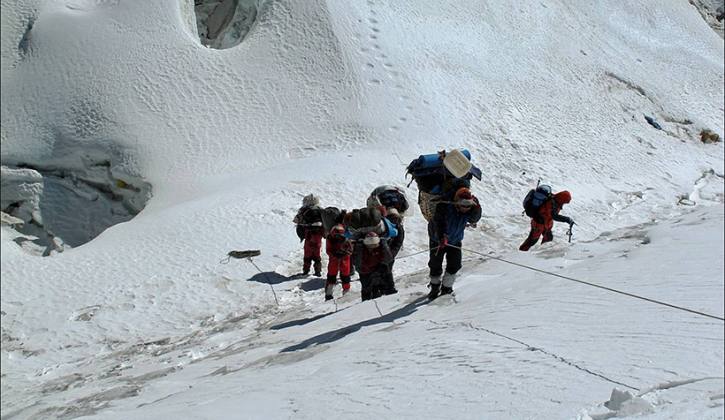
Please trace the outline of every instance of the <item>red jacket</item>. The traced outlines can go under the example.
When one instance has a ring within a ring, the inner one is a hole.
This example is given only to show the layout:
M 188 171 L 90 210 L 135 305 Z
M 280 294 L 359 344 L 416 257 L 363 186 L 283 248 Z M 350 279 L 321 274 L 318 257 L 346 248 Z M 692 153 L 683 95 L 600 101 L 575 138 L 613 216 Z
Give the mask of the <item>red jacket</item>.
M 550 230 L 553 226 L 554 221 L 564 222 L 569 224 L 573 221 L 568 217 L 560 215 L 559 213 L 563 206 L 565 204 L 570 202 L 570 194 L 565 190 L 554 195 L 552 199 L 547 200 L 539 209 L 538 213 L 540 217 L 538 221 L 534 217 L 532 220 L 532 225 L 543 225 L 546 230 Z
M 362 251 L 360 273 L 362 275 L 369 274 L 381 269 L 392 261 L 393 258 L 388 245 L 385 241 L 381 241 L 381 243 L 378 247 L 370 249 L 370 248 L 363 246 Z M 387 270 L 386 266 L 385 270 Z
M 338 257 L 343 257 L 346 255 L 351 255 L 353 251 L 352 243 L 344 237 L 340 238 L 329 236 L 326 242 L 326 253 L 330 256 Z

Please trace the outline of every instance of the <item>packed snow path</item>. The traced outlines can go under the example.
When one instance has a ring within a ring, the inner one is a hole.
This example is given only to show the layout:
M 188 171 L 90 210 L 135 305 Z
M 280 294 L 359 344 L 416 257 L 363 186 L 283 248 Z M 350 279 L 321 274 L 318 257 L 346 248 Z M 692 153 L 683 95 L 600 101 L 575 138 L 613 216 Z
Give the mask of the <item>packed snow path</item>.
M 188 334 L 146 338 L 133 342 L 107 342 L 104 352 L 42 369 L 35 377 L 18 378 L 14 365 L 44 358 L 43 353 L 31 354 L 18 343 L 3 371 L 13 385 L 4 394 L 7 414 L 71 417 L 98 413 L 99 418 L 165 417 L 203 408 L 205 413 L 233 413 L 241 417 L 283 417 L 293 413 L 299 418 L 376 416 L 404 418 L 447 418 L 451 405 L 464 418 L 484 412 L 491 418 L 560 418 L 610 410 L 601 405 L 614 388 L 643 394 L 639 412 L 665 410 L 661 397 L 680 408 L 684 404 L 695 405 L 717 418 L 723 387 L 723 323 L 595 289 L 530 272 L 495 261 L 470 258 L 456 285 L 456 297 L 442 297 L 429 304 L 425 296 L 426 272 L 398 277 L 399 294 L 360 303 L 357 283 L 352 293 L 333 303 L 322 301 L 322 279 L 291 280 L 274 284 L 282 306 L 276 307 L 273 299 L 224 318 L 213 316 L 190 326 Z M 722 239 L 703 234 L 723 217 L 723 206 L 699 209 L 668 223 L 622 229 L 587 243 L 550 245 L 531 255 L 513 254 L 508 258 L 655 297 L 664 297 L 706 311 L 721 313 L 724 295 L 710 292 L 723 283 L 717 274 L 723 258 Z M 692 250 L 689 259 L 674 258 L 673 240 Z M 672 388 L 688 389 L 681 400 L 661 396 Z M 85 317 L 78 313 L 78 322 L 94 322 L 89 307 Z M 246 281 L 220 278 L 220 283 Z M 695 278 L 688 275 L 693 270 L 702 273 Z M 562 256 L 547 256 L 556 249 Z M 332 399 L 343 403 L 325 404 Z

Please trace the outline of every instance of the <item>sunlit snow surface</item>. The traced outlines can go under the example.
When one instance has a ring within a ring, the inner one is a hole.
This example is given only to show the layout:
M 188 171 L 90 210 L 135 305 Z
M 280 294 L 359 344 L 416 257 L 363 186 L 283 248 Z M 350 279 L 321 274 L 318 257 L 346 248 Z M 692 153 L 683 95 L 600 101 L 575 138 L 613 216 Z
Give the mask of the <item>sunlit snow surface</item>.
M 243 42 L 226 50 L 206 49 L 198 41 L 191 2 L 70 1 L 2 3 L 2 165 L 54 163 L 90 147 L 107 152 L 118 176 L 146 180 L 154 194 L 138 217 L 112 227 L 84 246 L 44 258 L 25 253 L 14 241 L 18 232 L 2 226 L 2 417 L 196 418 L 601 418 L 642 414 L 656 418 L 723 418 L 723 323 L 468 254 L 456 287 L 456 296 L 425 305 L 426 257 L 418 255 L 396 262 L 399 294 L 358 305 L 358 283 L 349 297 L 324 304 L 320 279 L 288 279 L 300 269 L 302 252 L 291 222 L 303 195 L 315 192 L 326 206 L 361 207 L 372 188 L 384 183 L 405 185 L 404 166 L 419 154 L 452 147 L 469 147 L 485 181 L 472 186 L 486 215 L 477 228 L 466 232 L 465 248 L 723 317 L 723 145 L 699 142 L 701 128 L 723 134 L 723 41 L 688 2 L 640 3 L 551 1 L 515 5 L 457 1 L 270 1 Z M 563 212 L 577 220 L 571 245 L 558 225 L 554 241 L 526 254 L 515 251 L 529 229 L 519 201 L 540 176 L 556 190 L 569 189 L 575 199 Z M 424 219 L 415 205 L 406 220 L 405 256 L 426 249 Z M 244 260 L 218 263 L 233 249 L 261 249 L 255 262 L 266 275 Z M 643 120 L 653 115 L 665 129 L 659 132 Z M 632 393 L 632 398 L 611 396 L 614 388 Z M 418 192 L 412 184 L 407 193 L 413 203 Z

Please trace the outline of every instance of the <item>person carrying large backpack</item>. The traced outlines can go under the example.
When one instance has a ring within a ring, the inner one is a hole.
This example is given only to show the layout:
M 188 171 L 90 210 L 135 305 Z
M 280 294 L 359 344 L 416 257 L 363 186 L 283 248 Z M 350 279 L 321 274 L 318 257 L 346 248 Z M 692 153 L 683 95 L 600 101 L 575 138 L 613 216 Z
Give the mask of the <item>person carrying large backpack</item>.
M 373 190 L 367 200 L 367 207 L 372 208 L 382 206 L 388 211 L 394 209 L 401 215 L 405 214 L 409 207 L 408 201 L 405 193 L 403 189 L 399 187 L 391 185 L 381 185 Z
M 432 220 L 438 203 L 452 200 L 453 196 L 458 189 L 462 187 L 470 188 L 472 178 L 481 179 L 482 171 L 471 163 L 471 153 L 465 149 L 454 149 L 447 152 L 443 150 L 433 154 L 421 155 L 407 166 L 407 174 L 411 176 L 411 184 L 414 180 L 418 188 L 418 202 L 422 215 L 428 223 Z
M 376 208 L 363 208 L 342 212 L 342 222 L 346 229 L 345 236 L 353 242 L 353 247 L 352 264 L 355 271 L 360 272 L 362 252 L 363 248 L 362 241 L 370 231 L 377 234 L 381 239 L 386 240 L 396 237 L 398 233 L 396 226 L 385 217 L 383 213 L 386 209 L 382 206 Z
M 296 225 L 296 232 L 301 241 L 304 241 L 303 274 L 305 275 L 309 274 L 311 265 L 314 263 L 314 275 L 321 278 L 321 254 L 322 240 L 324 231 L 321 216 L 321 209 L 319 205 L 319 198 L 310 193 L 303 198 L 302 206 L 293 220 Z
M 403 224 L 403 218 L 396 208 L 389 208 L 386 217 L 390 222 L 394 224 L 397 230 L 397 236 L 389 240 L 388 243 L 392 258 L 390 262 L 387 266 L 388 271 L 379 284 L 379 291 L 373 290 L 373 294 L 388 295 L 397 293 L 394 280 L 393 269 L 395 259 L 403 245 L 405 237 L 405 230 Z
M 527 251 L 538 242 L 539 237 L 543 236 L 541 244 L 551 241 L 553 238 L 552 230 L 554 221 L 568 223 L 570 227 L 576 223 L 571 218 L 559 214 L 563 206 L 571 201 L 571 195 L 569 191 L 562 191 L 555 194 L 551 194 L 551 187 L 547 185 L 541 185 L 529 192 L 524 200 L 524 211 L 531 219 L 531 230 L 526 240 L 520 245 L 519 250 L 523 251 Z
M 438 203 L 434 214 L 434 218 L 428 225 L 430 254 L 428 265 L 430 269 L 430 291 L 428 296 L 430 300 L 436 299 L 440 294 L 452 294 L 456 274 L 462 267 L 462 253 L 461 248 L 466 226 L 476 224 L 481 219 L 481 208 L 477 199 L 468 188 L 462 187 L 457 190 L 451 202 Z M 443 271 L 443 260 L 445 256 L 446 262 L 445 275 Z
M 362 240 L 363 246 L 360 252 L 361 260 L 359 271 L 361 286 L 361 300 L 364 301 L 377 298 L 383 294 L 383 290 L 381 286 L 385 279 L 389 270 L 389 266 L 393 259 L 389 246 L 386 240 L 382 239 L 375 231 L 369 231 Z

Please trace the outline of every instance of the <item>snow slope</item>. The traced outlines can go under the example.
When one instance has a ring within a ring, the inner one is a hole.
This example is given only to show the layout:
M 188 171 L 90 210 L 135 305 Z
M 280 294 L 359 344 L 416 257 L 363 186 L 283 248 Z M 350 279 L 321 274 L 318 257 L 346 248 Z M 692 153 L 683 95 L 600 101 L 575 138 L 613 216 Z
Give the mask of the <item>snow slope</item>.
M 287 281 L 299 269 L 301 250 L 290 224 L 303 195 L 313 191 L 328 205 L 359 208 L 375 185 L 404 182 L 404 166 L 419 154 L 452 147 L 468 147 L 484 173 L 484 182 L 473 186 L 487 217 L 466 239 L 473 249 L 603 283 L 722 316 L 723 145 L 699 142 L 702 128 L 723 134 L 723 41 L 685 0 L 648 3 L 549 1 L 503 5 L 494 2 L 432 1 L 267 1 L 243 43 L 226 50 L 207 49 L 197 41 L 190 2 L 72 1 L 2 3 L 1 165 L 81 172 L 107 160 L 111 179 L 148 182 L 152 195 L 141 214 L 110 228 L 85 245 L 43 259 L 19 249 L 17 232 L 2 226 L 2 416 L 79 416 L 160 417 L 187 412 L 202 418 L 316 416 L 378 414 L 382 416 L 563 417 L 597 414 L 615 384 L 585 369 L 641 390 L 661 383 L 722 376 L 722 324 L 485 262 L 468 264 L 457 286 L 459 303 L 418 306 L 415 301 L 425 289 L 425 257 L 420 255 L 396 263 L 402 293 L 379 301 L 382 319 L 372 303 L 284 329 L 271 326 L 328 313 L 315 280 Z M 528 220 L 520 216 L 520 199 L 539 177 L 575 197 L 565 211 L 578 222 L 572 246 L 565 244 L 559 227 L 557 241 L 530 255 L 511 253 L 526 234 Z M 652 397 L 680 399 L 675 408 L 721 419 L 721 378 L 643 394 L 654 411 L 677 416 Z M 416 207 L 407 218 L 406 254 L 426 249 L 424 221 Z M 262 249 L 255 261 L 268 277 L 244 261 L 218 264 L 229 250 Z M 280 307 L 271 295 L 269 275 L 280 291 Z M 643 115 L 656 117 L 664 130 L 647 125 Z M 636 248 L 644 234 L 652 243 Z

